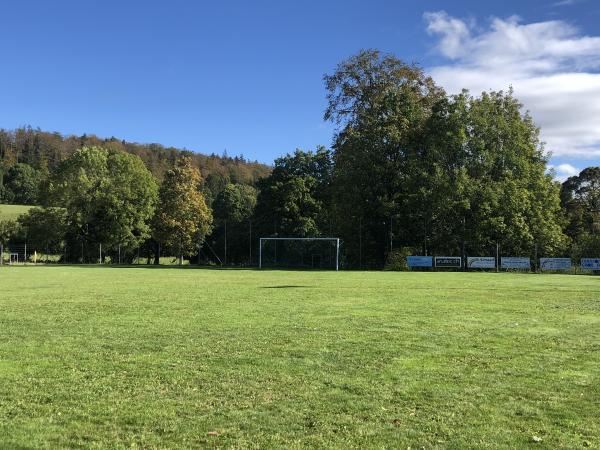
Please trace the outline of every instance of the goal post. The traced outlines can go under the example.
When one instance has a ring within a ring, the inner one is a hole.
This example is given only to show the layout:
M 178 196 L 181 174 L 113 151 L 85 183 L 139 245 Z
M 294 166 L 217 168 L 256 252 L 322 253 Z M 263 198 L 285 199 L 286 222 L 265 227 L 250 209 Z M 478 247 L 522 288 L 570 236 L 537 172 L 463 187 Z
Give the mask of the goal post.
M 275 263 L 277 263 L 277 242 L 285 242 L 305 244 L 312 243 L 321 243 L 325 244 L 330 243 L 331 247 L 335 247 L 335 270 L 339 272 L 340 238 L 316 237 L 311 238 L 301 237 L 262 237 L 259 242 L 259 267 L 261 270 L 264 266 L 264 248 L 266 243 L 273 242 L 275 246 Z M 310 253 L 312 268 L 315 268 L 315 257 L 319 262 L 319 267 L 321 262 L 321 254 Z M 305 267 L 308 265 L 304 264 L 304 256 L 303 254 L 301 264 Z

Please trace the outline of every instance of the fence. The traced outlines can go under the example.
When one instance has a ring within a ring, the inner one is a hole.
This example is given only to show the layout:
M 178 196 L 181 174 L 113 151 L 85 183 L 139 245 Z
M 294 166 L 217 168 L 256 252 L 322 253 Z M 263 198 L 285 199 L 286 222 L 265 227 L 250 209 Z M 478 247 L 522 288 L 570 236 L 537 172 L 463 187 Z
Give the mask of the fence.
M 82 243 L 78 245 L 53 247 L 34 245 L 26 242 L 4 245 L 0 244 L 0 265 L 61 264 L 144 265 L 216 265 L 259 266 L 259 240 L 257 236 L 257 248 L 253 249 L 253 242 L 249 240 L 246 259 L 240 264 L 224 263 L 228 248 L 218 249 L 208 241 L 199 247 L 195 255 L 184 257 L 176 251 L 167 249 L 157 242 L 133 248 L 118 245 L 108 248 L 100 243 Z M 497 246 L 495 255 L 472 256 L 418 255 L 403 257 L 409 270 L 499 271 L 552 272 L 583 274 L 587 273 L 600 274 L 600 258 L 585 258 L 575 261 L 570 258 L 556 258 L 502 255 Z M 309 268 L 332 268 L 321 264 L 317 267 L 305 266 Z M 344 269 L 343 259 L 342 255 L 340 268 Z M 339 248 L 343 253 L 343 244 Z
M 0 265 L 18 264 L 85 264 L 132 265 L 147 265 L 151 264 L 166 265 L 182 264 L 187 265 L 191 263 L 190 259 L 185 259 L 171 251 L 162 252 L 159 245 L 158 255 L 144 246 L 140 246 L 135 248 L 120 246 L 109 248 L 102 244 L 83 243 L 78 245 L 54 247 L 40 246 L 25 243 L 10 243 L 6 245 L 0 244 Z

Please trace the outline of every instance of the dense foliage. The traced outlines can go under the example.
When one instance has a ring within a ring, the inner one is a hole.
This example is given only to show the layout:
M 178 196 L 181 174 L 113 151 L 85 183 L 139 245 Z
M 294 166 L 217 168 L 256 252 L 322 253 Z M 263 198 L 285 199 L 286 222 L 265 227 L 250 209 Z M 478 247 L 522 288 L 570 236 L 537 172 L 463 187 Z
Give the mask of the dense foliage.
M 217 255 L 223 264 L 250 264 L 252 259 L 252 245 L 253 237 L 252 222 L 254 210 L 257 200 L 257 189 L 251 186 L 238 184 L 227 184 L 213 203 L 213 211 L 215 222 L 215 227 L 211 236 L 211 246 L 208 250 L 211 256 Z
M 183 156 L 189 157 L 193 165 L 198 168 L 206 182 L 206 194 L 212 199 L 229 183 L 253 184 L 259 179 L 269 174 L 269 166 L 255 162 L 248 161 L 242 156 L 230 157 L 225 153 L 220 156 L 214 154 L 206 155 L 172 147 L 165 147 L 159 144 L 141 144 L 129 142 L 112 137 L 103 139 L 93 135 L 71 136 L 63 136 L 58 133 L 52 133 L 26 127 L 13 130 L 0 129 L 0 203 L 31 204 L 39 204 L 39 199 L 31 191 L 27 193 L 12 182 L 16 174 L 11 174 L 12 167 L 29 168 L 27 173 L 18 175 L 28 181 L 35 177 L 38 183 L 58 168 L 61 163 L 70 157 L 81 147 L 100 147 L 139 156 L 157 181 L 161 181 L 165 173 L 172 168 L 176 160 Z
M 207 156 L 157 145 L 132 144 L 114 138 L 102 140 L 94 136 L 67 137 L 28 128 L 0 132 L 0 203 L 43 204 L 46 208 L 33 210 L 16 224 L 3 224 L 3 240 L 22 239 L 59 246 L 66 244 L 84 259 L 87 245 L 102 243 L 108 253 L 136 247 L 158 263 L 161 254 L 224 264 L 256 264 L 259 237 L 341 237 L 345 267 L 395 267 L 405 254 L 492 255 L 498 246 L 501 254 L 519 256 L 600 256 L 600 168 L 590 167 L 561 185 L 553 179 L 536 124 L 511 91 L 448 95 L 420 68 L 374 50 L 363 51 L 339 64 L 332 74 L 324 76 L 328 102 L 324 118 L 337 124 L 332 149 L 300 150 L 277 159 L 272 168 L 237 158 Z
M 375 51 L 365 51 L 340 64 L 334 74 L 325 77 L 330 102 L 324 117 L 341 125 L 334 140 L 335 160 L 333 182 L 335 217 L 340 235 L 344 238 L 350 260 L 355 265 L 381 267 L 395 244 L 415 246 L 421 252 L 431 251 L 448 254 L 490 254 L 497 243 L 509 254 L 533 254 L 536 245 L 546 254 L 558 254 L 565 250 L 566 240 L 562 230 L 558 187 L 546 172 L 546 161 L 536 128 L 530 116 L 521 113 L 521 106 L 511 93 L 492 92 L 475 99 L 466 92 L 456 96 L 448 96 L 420 69 Z
M 184 255 L 188 256 L 197 252 L 212 227 L 212 213 L 206 204 L 201 189 L 201 176 L 197 168 L 193 167 L 189 158 L 180 158 L 175 167 L 167 172 L 160 188 L 158 205 L 152 223 L 154 239 L 180 258 L 180 264 L 182 264 Z
M 79 244 L 85 249 L 96 243 L 103 243 L 106 253 L 119 251 L 119 247 L 137 247 L 150 236 L 149 221 L 153 214 L 157 198 L 157 185 L 139 157 L 115 150 L 109 150 L 97 147 L 85 147 L 75 152 L 69 159 L 61 163 L 51 178 L 48 185 L 48 203 L 66 208 L 67 239 L 72 250 Z

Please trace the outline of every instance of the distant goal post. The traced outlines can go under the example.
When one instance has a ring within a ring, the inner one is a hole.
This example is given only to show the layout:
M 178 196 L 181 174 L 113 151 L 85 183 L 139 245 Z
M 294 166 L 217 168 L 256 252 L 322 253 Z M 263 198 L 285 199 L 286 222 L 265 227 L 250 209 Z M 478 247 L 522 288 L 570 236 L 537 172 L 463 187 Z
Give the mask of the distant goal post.
M 335 259 L 335 270 L 339 272 L 340 242 L 340 238 L 320 237 L 315 237 L 311 238 L 303 237 L 262 237 L 259 242 L 259 269 L 264 268 L 264 245 L 272 241 L 276 246 L 278 242 L 305 243 L 315 242 L 318 243 L 325 243 L 329 242 L 334 249 Z M 314 269 L 314 260 L 316 255 L 312 254 L 312 266 Z M 275 255 L 277 255 L 277 247 L 275 247 Z M 275 263 L 277 263 L 277 256 L 275 256 Z M 319 254 L 319 262 L 321 261 Z

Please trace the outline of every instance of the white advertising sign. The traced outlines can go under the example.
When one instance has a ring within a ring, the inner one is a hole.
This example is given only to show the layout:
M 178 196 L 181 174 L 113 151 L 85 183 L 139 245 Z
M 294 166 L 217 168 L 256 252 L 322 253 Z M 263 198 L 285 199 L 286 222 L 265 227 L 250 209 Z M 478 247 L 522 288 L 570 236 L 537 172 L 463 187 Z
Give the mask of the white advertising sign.
M 467 257 L 467 267 L 475 269 L 494 269 L 496 266 L 496 261 L 495 257 Z
M 526 270 L 530 270 L 531 266 L 530 258 L 524 257 L 501 257 L 501 269 L 513 269 Z
M 567 270 L 571 269 L 571 258 L 540 258 L 540 266 L 541 270 Z

